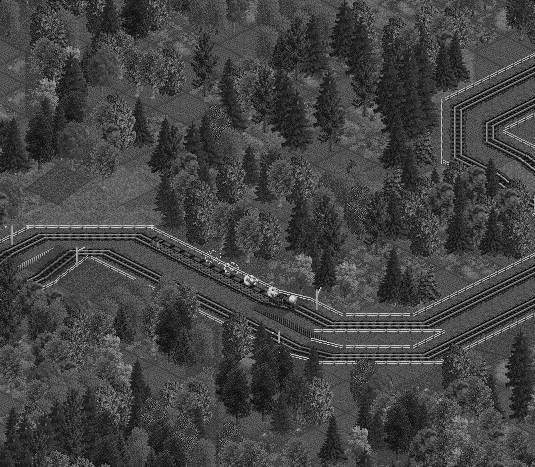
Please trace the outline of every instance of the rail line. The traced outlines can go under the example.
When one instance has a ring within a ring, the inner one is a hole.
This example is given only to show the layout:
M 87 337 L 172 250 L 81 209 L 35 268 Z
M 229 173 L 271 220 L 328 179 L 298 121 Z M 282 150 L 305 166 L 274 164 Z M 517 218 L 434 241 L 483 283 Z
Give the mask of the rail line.
M 334 321 L 304 306 L 296 306 L 293 310 L 295 314 L 315 323 L 321 323 L 327 328 L 346 330 L 358 327 L 362 329 L 380 326 L 402 329 L 429 327 L 445 321 L 533 277 L 535 273 L 535 265 L 493 285 L 431 317 L 419 322 L 403 323 L 392 321 Z M 372 358 L 384 362 L 429 362 L 440 355 L 453 343 L 463 343 L 474 339 L 510 321 L 533 308 L 533 299 L 528 301 L 461 334 L 452 337 L 443 343 L 434 346 L 425 352 L 395 353 L 374 352 L 344 353 L 340 352 L 334 353 L 321 349 L 319 353 L 326 363 L 338 364 L 351 362 L 358 358 Z M 49 240 L 132 240 L 166 256 L 170 257 L 197 271 L 203 268 L 202 262 L 190 262 L 180 261 L 182 254 L 179 248 L 159 248 L 155 246 L 152 238 L 142 233 L 129 233 L 125 232 L 110 234 L 96 233 L 45 233 L 39 232 L 0 253 L 0 259 L 17 255 Z M 160 274 L 141 264 L 111 250 L 101 250 L 88 249 L 79 253 L 84 256 L 97 255 L 105 256 L 108 261 L 152 283 L 159 281 Z M 39 272 L 30 278 L 39 283 L 46 281 L 66 267 L 73 259 L 73 251 L 67 251 L 47 264 Z M 215 302 L 206 296 L 199 294 L 199 302 L 203 308 L 225 319 L 234 312 Z M 281 334 L 281 340 L 297 356 L 305 357 L 308 353 L 308 347 Z M 266 296 L 262 292 L 249 289 L 246 296 L 265 303 Z M 229 279 L 233 284 L 233 288 L 246 287 L 243 283 L 224 277 L 228 284 Z M 310 340 L 314 336 L 308 333 L 303 336 Z M 213 272 L 206 275 L 215 280 Z

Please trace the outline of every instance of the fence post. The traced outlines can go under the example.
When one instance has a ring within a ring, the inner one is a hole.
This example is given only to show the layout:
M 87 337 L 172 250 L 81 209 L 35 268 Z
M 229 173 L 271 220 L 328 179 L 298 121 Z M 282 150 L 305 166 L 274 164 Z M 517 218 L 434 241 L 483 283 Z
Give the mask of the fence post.
M 13 246 L 14 235 L 14 231 L 13 224 L 11 224 L 10 231 L 10 245 Z
M 76 258 L 75 263 L 77 267 L 78 265 L 78 247 L 76 247 Z
M 280 330 L 278 330 L 277 339 L 279 345 L 280 343 Z

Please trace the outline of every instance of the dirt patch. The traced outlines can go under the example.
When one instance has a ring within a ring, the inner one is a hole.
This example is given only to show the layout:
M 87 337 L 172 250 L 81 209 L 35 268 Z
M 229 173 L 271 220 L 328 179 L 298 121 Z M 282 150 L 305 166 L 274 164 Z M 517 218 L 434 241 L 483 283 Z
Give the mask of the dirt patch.
M 506 376 L 506 367 L 505 367 L 507 360 L 503 360 L 496 366 L 495 375 L 496 379 L 499 383 L 505 385 L 507 381 L 508 383 L 508 379 Z
M 505 8 L 501 8 L 496 14 L 496 26 L 498 30 L 504 31 L 509 30 L 509 26 L 507 25 L 506 16 L 506 12 Z

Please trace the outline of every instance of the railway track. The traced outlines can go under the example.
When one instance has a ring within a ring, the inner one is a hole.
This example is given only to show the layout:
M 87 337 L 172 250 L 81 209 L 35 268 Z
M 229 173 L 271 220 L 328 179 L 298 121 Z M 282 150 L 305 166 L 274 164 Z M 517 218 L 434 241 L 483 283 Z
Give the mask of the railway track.
M 373 321 L 336 321 L 321 315 L 316 311 L 300 305 L 295 307 L 293 311 L 296 315 L 301 316 L 314 323 L 330 329 L 344 329 L 385 327 L 402 329 L 413 328 L 427 328 L 444 322 L 532 278 L 535 274 L 534 265 L 455 304 L 433 316 L 417 322 Z M 488 320 L 423 352 L 414 349 L 410 352 L 329 352 L 322 349 L 318 352 L 325 362 L 339 363 L 349 362 L 359 358 L 367 358 L 413 362 L 425 362 L 438 357 L 453 343 L 467 343 L 509 322 L 535 308 L 534 298 L 503 313 L 499 316 Z M 35 234 L 0 253 L 0 260 L 17 255 L 43 243 L 48 240 L 132 240 L 164 255 L 179 261 L 182 253 L 176 252 L 183 249 L 160 248 L 154 245 L 154 239 L 145 234 L 141 233 L 60 233 L 45 232 Z M 152 283 L 158 282 L 160 275 L 156 272 L 137 262 L 123 256 L 110 249 L 102 250 L 87 249 L 79 253 L 83 255 L 102 255 L 110 262 Z M 46 265 L 30 279 L 42 284 L 65 269 L 75 259 L 73 250 L 63 253 Z M 199 304 L 206 310 L 225 320 L 234 312 L 230 309 L 219 304 L 203 294 L 199 294 Z M 281 334 L 281 342 L 288 346 L 295 355 L 303 357 L 308 356 L 309 347 Z M 265 294 L 249 291 L 249 298 L 255 297 L 259 302 L 264 302 Z M 190 263 L 185 265 L 193 269 L 203 268 L 202 264 L 198 264 L 199 268 L 193 268 Z M 258 324 L 251 321 L 253 328 Z M 268 329 L 274 333 L 276 329 Z M 213 279 L 213 274 L 207 274 Z

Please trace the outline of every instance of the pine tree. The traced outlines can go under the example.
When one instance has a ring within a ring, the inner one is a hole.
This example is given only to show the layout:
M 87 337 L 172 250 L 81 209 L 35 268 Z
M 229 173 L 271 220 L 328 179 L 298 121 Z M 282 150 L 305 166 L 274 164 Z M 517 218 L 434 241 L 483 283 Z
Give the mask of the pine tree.
M 287 238 L 288 245 L 286 248 L 287 251 L 291 251 L 296 255 L 300 254 L 305 252 L 309 235 L 307 231 L 307 226 L 309 225 L 311 216 L 309 205 L 305 198 L 301 196 L 297 196 L 294 201 L 292 212 L 287 228 Z
M 414 306 L 418 304 L 418 285 L 412 269 L 410 266 L 407 266 L 404 271 L 401 280 L 400 289 L 399 300 L 401 304 L 406 305 Z
M 252 119 L 254 123 L 258 123 L 262 122 L 263 126 L 262 130 L 265 134 L 268 118 L 273 105 L 274 93 L 274 76 L 272 70 L 267 66 L 262 66 L 258 71 L 257 77 L 254 82 L 251 98 L 251 103 L 255 113 Z
M 404 186 L 407 191 L 416 192 L 418 189 L 420 181 L 420 177 L 416 160 L 414 152 L 409 150 L 406 154 L 403 161 L 402 168 L 402 182 Z
M 151 23 L 150 6 L 150 0 L 125 0 L 122 9 L 121 14 L 123 22 L 123 27 L 126 32 L 137 40 L 138 39 L 147 37 L 150 30 Z
M 320 18 L 314 14 L 310 16 L 310 17 L 306 26 L 305 38 L 303 71 L 310 76 L 314 76 L 322 73 L 328 67 L 327 50 L 327 46 L 324 41 L 321 29 Z
M 396 455 L 396 462 L 398 459 L 399 452 L 404 452 L 408 450 L 411 439 L 410 438 L 410 432 L 411 432 L 409 419 L 403 406 L 399 404 L 395 404 L 388 410 L 384 426 L 385 436 L 385 440 L 391 449 L 395 451 Z
M 119 32 L 120 28 L 120 24 L 118 15 L 116 7 L 114 0 L 105 0 L 104 7 L 100 16 L 100 22 L 98 30 L 94 37 L 98 38 L 100 35 L 107 34 L 111 36 L 115 36 Z
M 216 139 L 211 125 L 210 118 L 206 111 L 201 120 L 201 124 L 199 128 L 199 136 L 201 144 L 201 153 L 197 154 L 198 158 L 204 161 L 209 168 L 218 164 L 218 156 L 216 146 Z
M 54 149 L 56 157 L 59 155 L 58 144 L 58 136 L 65 128 L 67 124 L 67 120 L 65 116 L 65 107 L 60 101 L 56 107 L 54 114 L 53 125 L 53 136 L 54 134 L 53 141 Z
M 217 365 L 217 370 L 214 377 L 215 391 L 220 401 L 223 401 L 223 390 L 227 380 L 227 376 L 230 374 L 231 370 L 235 369 L 239 365 L 239 361 L 226 355 L 224 355 Z
M 323 378 L 323 370 L 320 365 L 318 352 L 315 346 L 313 344 L 310 348 L 309 355 L 304 367 L 303 371 L 303 375 L 306 380 L 310 383 L 312 382 L 314 377 Z
M 269 191 L 268 184 L 268 173 L 272 163 L 279 158 L 278 154 L 276 152 L 267 150 L 269 152 L 262 154 L 260 162 L 260 172 L 258 185 L 256 186 L 255 191 L 256 199 L 263 203 L 268 203 L 275 200 L 276 196 Z
M 253 342 L 253 358 L 258 366 L 263 363 L 270 365 L 272 369 L 276 369 L 276 345 L 270 333 L 268 333 L 263 322 L 260 323 L 256 331 L 255 338 Z
M 134 146 L 139 147 L 146 145 L 152 145 L 154 142 L 154 138 L 148 126 L 142 102 L 139 97 L 136 102 L 133 114 L 135 118 L 135 123 L 133 129 L 136 133 L 136 137 L 134 142 Z
M 135 331 L 132 327 L 128 319 L 124 306 L 119 305 L 114 321 L 114 328 L 116 335 L 123 343 L 130 344 L 134 341 L 135 335 Z
M 373 100 L 376 86 L 378 67 L 377 61 L 373 51 L 373 46 L 370 34 L 362 20 L 356 20 L 353 30 L 351 40 L 351 53 L 347 56 L 346 63 L 348 67 L 346 73 L 351 76 L 351 86 L 355 96 L 352 104 L 356 107 L 362 106 L 362 116 L 366 118 L 368 109 L 370 107 Z
M 132 393 L 132 402 L 130 411 L 130 415 L 128 427 L 128 432 L 131 432 L 134 427 L 141 427 L 141 417 L 146 401 L 151 395 L 150 386 L 146 383 L 140 361 L 137 359 L 132 368 L 132 371 L 130 377 L 130 386 Z
M 236 243 L 236 228 L 239 221 L 246 213 L 246 210 L 241 206 L 234 206 L 228 217 L 226 233 L 222 249 L 222 257 L 225 258 L 234 259 L 243 256 L 243 252 L 239 248 Z
M 341 438 L 338 429 L 336 419 L 333 414 L 330 419 L 325 440 L 318 454 L 321 461 L 322 467 L 325 467 L 331 465 L 335 465 L 340 462 L 346 461 L 347 457 L 343 448 Z
M 343 0 L 337 11 L 335 24 L 332 30 L 331 37 L 331 56 L 339 59 L 343 61 L 351 54 L 351 40 L 354 17 L 352 10 L 347 1 L 348 0 Z
M 208 33 L 203 32 L 200 37 L 192 59 L 191 65 L 193 70 L 197 76 L 197 79 L 193 82 L 193 86 L 198 87 L 203 86 L 203 97 L 205 97 L 208 89 L 211 85 L 218 59 L 213 53 L 214 42 L 211 39 Z
M 244 23 L 246 19 L 246 14 L 249 2 L 248 0 L 227 0 L 227 19 L 232 23 L 233 33 L 235 30 L 235 25 Z
M 317 291 L 321 288 L 331 291 L 333 286 L 336 285 L 336 266 L 334 258 L 334 252 L 332 248 L 327 247 L 322 249 L 321 258 L 319 268 L 314 275 L 314 286 Z
M 12 120 L 7 123 L 3 132 L 1 144 L 2 153 L 0 155 L 0 172 L 12 172 L 10 173 L 24 172 L 30 169 L 31 165 L 23 145 L 18 124 L 14 117 Z
M 438 125 L 438 116 L 435 103 L 433 102 L 432 98 L 436 91 L 436 84 L 434 80 L 434 71 L 430 62 L 424 39 L 421 37 L 416 48 L 416 60 L 418 64 L 419 75 L 418 86 L 418 91 L 420 99 L 420 105 L 422 110 L 426 117 L 425 124 L 426 129 L 430 130 Z
M 5 425 L 5 436 L 4 447 L 5 451 L 10 452 L 16 451 L 16 446 L 18 442 L 17 430 L 17 426 L 19 418 L 19 415 L 16 409 L 13 407 L 9 410 Z
M 247 381 L 247 378 L 243 370 L 240 366 L 238 366 L 231 370 L 227 376 L 225 384 L 222 391 L 222 401 L 226 408 L 228 413 L 236 418 L 236 423 L 237 425 L 240 418 L 250 415 L 251 405 L 249 400 L 250 392 L 250 387 Z
M 431 174 L 431 183 L 434 185 L 441 183 L 440 175 L 435 167 L 433 170 Z
M 81 68 L 79 59 L 72 55 L 70 55 L 65 62 L 62 74 L 57 85 L 56 92 L 59 100 L 62 100 L 72 93 L 79 93 L 86 97 L 87 97 L 88 93 L 87 83 L 84 76 Z
M 184 214 L 178 201 L 175 191 L 172 187 L 168 176 L 160 176 L 160 182 L 155 202 L 156 206 L 155 210 L 159 211 L 162 216 L 162 226 L 175 227 L 182 225 L 183 216 Z
M 450 64 L 454 78 L 454 81 L 457 86 L 461 82 L 468 82 L 470 78 L 469 72 L 464 63 L 459 37 L 458 31 L 455 31 L 450 43 L 448 51 Z
M 508 380 L 505 385 L 512 390 L 511 401 L 510 407 L 512 412 L 511 418 L 521 421 L 528 415 L 528 406 L 533 396 L 534 390 L 535 378 L 533 372 L 533 361 L 529 343 L 521 329 L 515 337 L 506 367 L 507 371 L 506 376 Z
M 244 154 L 242 167 L 245 174 L 244 183 L 250 186 L 254 186 L 258 183 L 259 175 L 259 165 L 256 159 L 255 152 L 250 144 L 246 149 Z
M 454 89 L 456 85 L 455 81 L 455 77 L 451 65 L 449 57 L 448 49 L 444 41 L 441 41 L 439 50 L 436 61 L 435 75 L 435 79 L 436 85 L 439 90 L 444 91 Z
M 426 116 L 421 108 L 420 97 L 418 93 L 418 68 L 413 51 L 409 48 L 406 52 L 402 73 L 403 87 L 405 91 L 401 114 L 405 116 L 404 123 L 404 128 L 409 139 L 413 139 L 422 134 L 425 129 L 425 122 Z
M 387 212 L 389 220 L 387 227 L 387 234 L 391 239 L 396 239 L 403 233 L 404 229 L 402 206 L 400 197 L 396 192 L 390 191 L 387 196 Z
M 440 295 L 435 279 L 432 269 L 430 269 L 420 276 L 418 282 L 418 294 L 419 302 L 432 302 L 438 299 Z
M 291 150 L 295 150 L 299 149 L 304 151 L 311 142 L 312 134 L 310 127 L 310 123 L 307 117 L 304 102 L 296 88 L 286 105 L 284 120 L 277 125 L 274 125 L 273 129 L 280 132 L 284 139 L 281 147 L 287 147 Z
M 397 110 L 394 115 L 391 127 L 389 141 L 380 158 L 384 168 L 399 167 L 403 167 L 408 152 L 406 135 L 403 126 L 401 118 Z
M 445 248 L 448 254 L 455 253 L 462 253 L 472 250 L 474 246 L 471 231 L 465 215 L 465 209 L 467 202 L 467 198 L 465 182 L 458 176 L 455 187 L 454 211 L 446 229 L 447 239 L 446 237 Z
M 485 173 L 486 179 L 485 187 L 486 189 L 486 193 L 489 198 L 494 199 L 497 194 L 499 190 L 499 181 L 496 167 L 494 162 L 492 158 L 490 158 L 487 164 Z
M 280 435 L 284 435 L 292 431 L 294 423 L 290 414 L 287 402 L 287 397 L 285 393 L 281 392 L 278 397 L 274 408 L 272 413 L 271 430 L 276 433 Z
M 402 273 L 396 249 L 392 248 L 390 252 L 386 268 L 385 274 L 379 286 L 377 294 L 380 302 L 391 301 L 397 300 L 399 296 L 402 278 Z
M 279 390 L 282 391 L 287 387 L 289 380 L 293 373 L 293 359 L 290 354 L 289 348 L 280 343 L 277 346 L 276 359 L 276 363 L 279 387 Z
M 306 58 L 307 49 L 306 36 L 306 26 L 304 23 L 302 18 L 298 17 L 294 17 L 291 22 L 289 27 L 284 37 L 288 63 L 294 72 L 294 78 L 297 83 L 298 76 L 304 65 Z
M 479 247 L 481 254 L 486 255 L 491 254 L 493 257 L 502 251 L 502 228 L 498 221 L 498 215 L 496 208 L 492 207 L 485 226 L 485 232 L 480 242 Z
M 382 65 L 379 79 L 377 83 L 375 100 L 377 105 L 377 111 L 381 113 L 381 119 L 385 127 L 382 132 L 392 133 L 393 120 L 397 117 L 394 116 L 403 108 L 404 98 L 404 94 L 403 84 L 397 64 L 391 55 L 387 55 Z
M 314 116 L 316 121 L 312 126 L 320 128 L 320 132 L 318 139 L 322 142 L 328 141 L 329 145 L 329 152 L 332 152 L 332 148 L 333 142 L 338 142 L 345 123 L 344 112 L 341 106 L 341 99 L 332 70 L 329 69 L 324 76 L 320 88 L 319 95 L 315 104 L 315 111 Z
M 287 35 L 283 32 L 279 32 L 277 39 L 274 46 L 271 54 L 271 58 L 269 62 L 269 66 L 278 72 L 290 73 L 293 69 L 294 65 L 292 57 L 292 53 L 289 43 L 287 39 Z
M 255 363 L 252 368 L 251 397 L 251 401 L 252 407 L 261 414 L 263 422 L 265 415 L 271 413 L 274 403 L 273 399 L 278 389 L 277 378 L 273 366 L 267 363 L 262 363 L 258 365 Z
M 502 415 L 505 415 L 500 401 L 497 387 L 497 383 L 494 371 L 492 367 L 489 367 L 486 373 L 485 384 L 490 388 L 492 396 L 493 405 L 494 409 Z
M 228 58 L 224 65 L 222 77 L 219 83 L 219 87 L 221 102 L 227 113 L 233 128 L 243 131 L 247 128 L 247 121 L 241 105 L 235 80 L 237 71 L 230 57 Z
M 165 175 L 169 174 L 173 162 L 177 157 L 181 149 L 181 143 L 182 137 L 177 126 L 172 125 L 166 117 L 161 124 L 158 138 L 158 142 L 152 153 L 151 158 L 148 163 L 152 173 L 160 173 L 160 175 Z
M 29 156 L 38 163 L 38 170 L 41 170 L 41 166 L 42 162 L 49 162 L 55 157 L 54 140 L 53 117 L 52 109 L 48 98 L 44 98 L 41 103 L 40 109 L 35 116 L 30 119 L 29 126 L 26 136 L 26 149 Z

